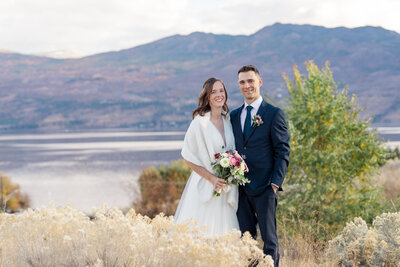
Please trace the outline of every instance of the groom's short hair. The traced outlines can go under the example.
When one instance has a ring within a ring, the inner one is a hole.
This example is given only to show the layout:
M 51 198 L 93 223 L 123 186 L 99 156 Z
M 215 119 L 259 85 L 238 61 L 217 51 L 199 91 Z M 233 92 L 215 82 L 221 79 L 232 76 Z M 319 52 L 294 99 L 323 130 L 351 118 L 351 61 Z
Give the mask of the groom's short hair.
M 242 67 L 241 67 L 238 72 L 238 76 L 239 74 L 239 73 L 243 72 L 254 71 L 257 76 L 260 77 L 260 74 L 256 66 L 252 65 L 246 65 Z

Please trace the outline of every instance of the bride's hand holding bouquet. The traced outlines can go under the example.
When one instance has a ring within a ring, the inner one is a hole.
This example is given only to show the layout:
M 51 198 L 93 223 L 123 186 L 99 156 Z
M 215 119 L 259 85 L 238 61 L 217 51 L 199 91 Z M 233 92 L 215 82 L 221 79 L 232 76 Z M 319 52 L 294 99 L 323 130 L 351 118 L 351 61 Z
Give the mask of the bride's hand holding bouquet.
M 248 172 L 248 168 L 243 158 L 239 155 L 237 151 L 229 150 L 221 154 L 222 153 L 218 153 L 214 155 L 214 161 L 211 165 L 214 172 L 216 176 L 223 180 L 225 180 L 227 185 L 243 185 L 250 182 L 244 175 L 245 172 Z M 217 182 L 214 186 L 214 195 L 218 197 L 226 186 L 221 187 Z

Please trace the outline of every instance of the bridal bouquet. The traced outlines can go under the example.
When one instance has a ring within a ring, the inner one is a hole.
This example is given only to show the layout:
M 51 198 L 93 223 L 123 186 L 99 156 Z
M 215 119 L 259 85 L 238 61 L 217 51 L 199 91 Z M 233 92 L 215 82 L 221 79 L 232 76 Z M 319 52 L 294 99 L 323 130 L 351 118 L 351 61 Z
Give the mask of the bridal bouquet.
M 239 155 L 237 151 L 229 150 L 221 154 L 222 153 L 218 153 L 214 155 L 214 161 L 211 165 L 214 172 L 216 176 L 227 181 L 227 185 L 231 184 L 236 185 L 243 185 L 250 182 L 244 175 L 245 172 L 248 172 L 248 168 L 243 158 Z M 214 195 L 219 196 L 222 190 L 218 191 L 220 192 L 214 191 Z

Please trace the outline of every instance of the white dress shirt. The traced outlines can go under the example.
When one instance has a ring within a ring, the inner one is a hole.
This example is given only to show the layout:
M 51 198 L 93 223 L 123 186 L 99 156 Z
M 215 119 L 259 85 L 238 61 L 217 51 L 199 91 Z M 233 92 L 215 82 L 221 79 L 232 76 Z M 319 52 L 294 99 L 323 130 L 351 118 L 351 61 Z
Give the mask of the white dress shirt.
M 263 99 L 260 95 L 259 98 L 254 101 L 250 105 L 253 107 L 251 111 L 251 118 L 253 118 L 255 114 L 256 115 L 261 104 L 263 100 Z M 245 121 L 247 113 L 247 109 L 246 109 L 248 105 L 245 101 L 244 108 L 242 109 L 241 116 L 241 122 L 242 132 L 243 132 Z

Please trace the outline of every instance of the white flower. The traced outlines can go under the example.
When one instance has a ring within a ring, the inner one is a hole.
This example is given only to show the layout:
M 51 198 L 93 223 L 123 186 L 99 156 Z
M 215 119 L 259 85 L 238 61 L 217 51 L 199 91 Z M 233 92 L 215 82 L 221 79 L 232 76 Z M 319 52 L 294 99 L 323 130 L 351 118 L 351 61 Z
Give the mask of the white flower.
M 221 158 L 220 165 L 224 168 L 230 167 L 229 166 L 229 158 L 223 158 L 222 160 Z
M 245 169 L 245 164 L 242 160 L 240 167 L 240 170 L 244 172 L 246 168 Z

